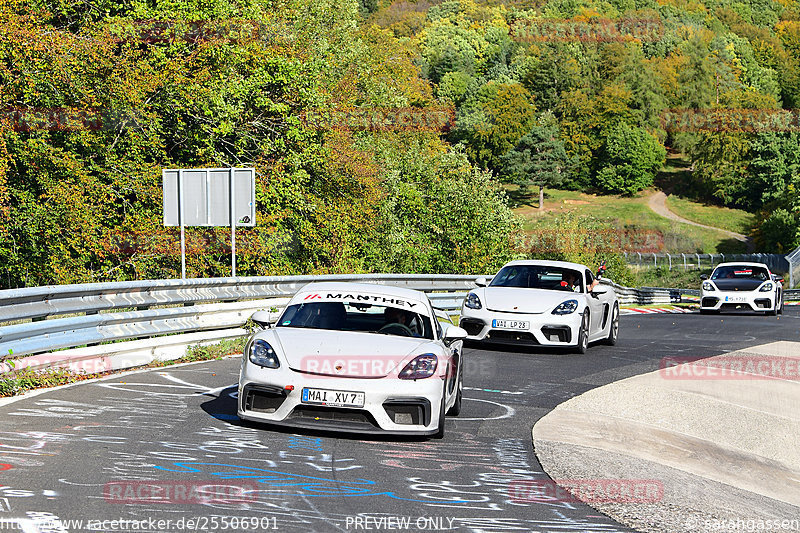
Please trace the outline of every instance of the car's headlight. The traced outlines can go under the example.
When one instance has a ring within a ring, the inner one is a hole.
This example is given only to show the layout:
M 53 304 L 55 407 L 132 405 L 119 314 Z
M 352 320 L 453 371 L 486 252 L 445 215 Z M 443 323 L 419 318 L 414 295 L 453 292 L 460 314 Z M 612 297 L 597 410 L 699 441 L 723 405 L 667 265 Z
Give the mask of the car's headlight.
M 481 309 L 482 305 L 480 300 L 478 296 L 474 293 L 469 292 L 466 297 L 465 306 L 472 309 Z
M 259 366 L 269 368 L 276 368 L 281 367 L 276 353 L 270 344 L 262 340 L 256 340 L 251 346 L 249 352 L 249 360 L 253 363 Z
M 438 363 L 436 355 L 428 353 L 418 356 L 408 363 L 399 374 L 398 378 L 407 380 L 412 379 L 422 379 L 430 377 L 435 373 Z
M 709 281 L 704 281 L 702 284 L 702 289 L 705 291 L 712 292 L 716 290 L 714 284 Z
M 563 315 L 570 314 L 576 311 L 578 307 L 578 301 L 573 299 L 562 302 L 552 312 L 552 314 L 559 315 Z
M 763 284 L 759 290 L 761 292 L 768 292 L 773 290 L 773 284 L 771 282 Z

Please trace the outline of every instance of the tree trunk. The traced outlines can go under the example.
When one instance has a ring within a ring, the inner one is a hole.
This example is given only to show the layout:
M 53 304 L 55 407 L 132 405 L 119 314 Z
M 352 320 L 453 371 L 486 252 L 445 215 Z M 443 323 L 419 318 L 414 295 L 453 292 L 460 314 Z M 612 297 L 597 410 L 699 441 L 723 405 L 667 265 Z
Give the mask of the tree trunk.
M 540 184 L 539 193 L 539 202 L 538 209 L 543 211 L 544 207 L 544 203 L 543 205 L 544 199 L 544 186 Z

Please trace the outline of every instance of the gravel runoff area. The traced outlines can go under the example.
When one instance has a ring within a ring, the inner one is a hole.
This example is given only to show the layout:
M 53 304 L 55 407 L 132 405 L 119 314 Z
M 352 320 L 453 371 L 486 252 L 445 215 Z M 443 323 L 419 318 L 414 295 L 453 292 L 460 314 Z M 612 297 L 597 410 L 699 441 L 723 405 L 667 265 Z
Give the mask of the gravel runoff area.
M 688 365 L 628 378 L 587 392 L 565 402 L 543 418 L 533 427 L 534 450 L 545 471 L 555 480 L 652 480 L 664 488 L 657 501 L 605 502 L 575 495 L 609 516 L 642 532 L 744 531 L 798 531 L 800 518 L 800 448 L 797 444 L 800 431 L 800 387 L 796 357 L 800 356 L 800 342 L 780 341 L 736 351 Z M 743 364 L 743 372 L 730 372 Z

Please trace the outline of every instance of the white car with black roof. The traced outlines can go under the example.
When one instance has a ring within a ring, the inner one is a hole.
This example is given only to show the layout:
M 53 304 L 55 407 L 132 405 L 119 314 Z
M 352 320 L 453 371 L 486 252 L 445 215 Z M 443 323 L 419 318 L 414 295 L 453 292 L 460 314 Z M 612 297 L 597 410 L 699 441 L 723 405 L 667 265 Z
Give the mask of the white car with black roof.
M 295 427 L 362 433 L 384 433 L 425 435 L 441 438 L 444 434 L 445 414 L 457 415 L 461 409 L 463 385 L 463 340 L 467 333 L 451 323 L 446 314 L 435 309 L 425 293 L 411 289 L 361 283 L 325 282 L 306 285 L 289 302 L 273 326 L 268 312 L 256 312 L 251 319 L 263 328 L 250 338 L 244 350 L 238 388 L 238 416 L 244 420 Z
M 612 345 L 616 343 L 619 329 L 619 305 L 613 287 L 596 282 L 606 269 L 602 265 L 596 277 L 586 265 L 562 261 L 522 260 L 508 263 L 488 282 L 484 277 L 476 280 L 477 288 L 469 291 L 462 306 L 459 325 L 468 333 L 467 340 L 533 346 L 566 347 L 584 354 L 590 342 L 603 341 Z
M 767 264 L 752 262 L 726 262 L 716 266 L 710 276 L 701 275 L 701 302 L 700 313 L 705 314 L 717 313 L 727 310 L 742 310 L 762 312 L 768 315 L 775 315 L 782 314 L 783 308 L 783 278 L 771 272 Z

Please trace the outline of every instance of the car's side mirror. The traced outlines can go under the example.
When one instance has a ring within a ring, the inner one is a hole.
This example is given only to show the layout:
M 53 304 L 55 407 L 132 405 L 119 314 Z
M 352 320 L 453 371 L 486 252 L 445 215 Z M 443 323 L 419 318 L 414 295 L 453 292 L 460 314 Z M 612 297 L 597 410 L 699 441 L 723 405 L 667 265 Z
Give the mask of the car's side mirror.
M 782 284 L 783 284 L 785 280 L 783 279 L 785 278 L 780 278 L 776 280 L 778 282 Z
M 700 277 L 701 280 L 708 280 L 709 276 L 706 274 L 701 274 Z
M 480 277 L 475 280 L 475 284 L 479 287 L 486 287 L 488 283 L 485 277 Z
M 266 310 L 255 311 L 251 317 L 251 320 L 263 329 L 270 328 L 272 323 L 276 321 L 278 317 L 277 314 Z
M 468 334 L 467 331 L 460 327 L 456 326 L 450 326 L 445 330 L 443 339 L 444 343 L 448 345 L 458 340 L 462 340 L 466 338 Z

